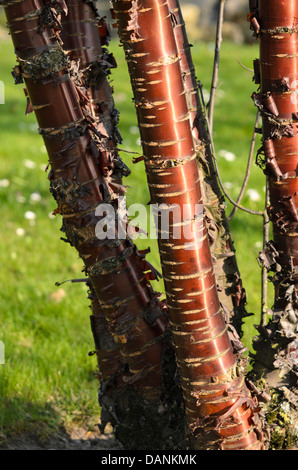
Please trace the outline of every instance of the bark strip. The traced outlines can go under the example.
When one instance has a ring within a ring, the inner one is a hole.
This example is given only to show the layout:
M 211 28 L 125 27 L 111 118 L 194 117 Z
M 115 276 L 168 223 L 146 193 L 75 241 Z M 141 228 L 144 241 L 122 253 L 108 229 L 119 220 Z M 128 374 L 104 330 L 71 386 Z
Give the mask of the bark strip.
M 204 216 L 196 214 L 196 204 L 202 204 L 202 195 L 184 88 L 181 76 L 178 53 L 171 22 L 168 4 L 157 0 L 149 0 L 145 3 L 139 0 L 113 2 L 120 39 L 125 52 L 130 74 L 145 160 L 145 166 L 152 203 L 164 206 L 165 212 L 169 205 L 188 209 L 184 213 L 183 226 L 189 228 L 188 235 L 174 236 L 175 218 L 170 214 L 170 230 L 167 238 L 163 238 L 159 229 L 159 246 L 171 325 L 188 420 L 190 447 L 194 449 L 262 449 L 261 437 L 257 429 L 256 402 L 252 399 L 244 379 L 241 359 L 234 353 L 218 296 Z

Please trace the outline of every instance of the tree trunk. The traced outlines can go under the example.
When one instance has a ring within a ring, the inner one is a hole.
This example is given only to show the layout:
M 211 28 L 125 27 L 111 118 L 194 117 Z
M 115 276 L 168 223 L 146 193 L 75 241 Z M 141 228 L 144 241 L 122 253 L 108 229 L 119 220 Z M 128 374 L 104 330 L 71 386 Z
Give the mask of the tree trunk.
M 263 136 L 262 147 L 258 153 L 257 162 L 264 171 L 269 184 L 270 204 L 268 211 L 273 229 L 273 238 L 259 255 L 260 262 L 267 270 L 272 272 L 275 294 L 272 316 L 268 324 L 259 327 L 260 335 L 255 342 L 256 355 L 254 369 L 255 374 L 265 379 L 267 387 L 271 390 L 272 404 L 268 412 L 268 422 L 274 422 L 271 443 L 272 447 L 277 448 L 291 447 L 297 439 L 297 386 L 298 364 L 297 360 L 298 342 L 298 211 L 298 180 L 297 176 L 298 160 L 298 102 L 297 98 L 298 82 L 297 68 L 298 64 L 297 24 L 298 12 L 298 5 L 296 0 L 279 1 L 275 0 L 250 1 L 250 20 L 255 36 L 260 38 L 260 60 L 255 62 L 255 82 L 260 85 L 260 93 L 253 93 L 253 98 L 263 117 Z
M 205 220 L 201 213 L 198 217 L 196 206 L 202 204 L 202 193 L 181 73 L 178 54 L 167 3 L 149 0 L 144 4 L 137 0 L 114 0 L 113 5 L 121 41 L 125 52 L 130 74 L 145 161 L 145 166 L 151 197 L 151 203 L 160 209 L 161 216 L 170 215 L 169 231 L 165 234 L 162 226 L 158 225 L 158 240 L 171 326 L 187 414 L 190 448 L 195 449 L 259 449 L 263 447 L 256 406 L 245 383 L 242 360 L 233 350 L 218 297 L 211 255 L 208 243 Z M 177 221 L 174 210 L 184 214 L 183 221 Z M 177 227 L 183 232 L 179 237 L 176 231 Z
M 109 164 L 104 171 L 109 172 L 110 181 L 117 180 L 117 161 L 124 170 L 125 166 L 121 161 L 119 155 L 114 149 L 120 139 L 120 135 L 117 129 L 117 111 L 114 107 L 114 103 L 110 86 L 106 78 L 109 72 L 110 67 L 114 66 L 113 57 L 109 61 L 104 57 L 98 32 L 98 20 L 95 6 L 82 1 L 72 1 L 66 1 L 67 9 L 67 14 L 63 14 L 61 22 L 62 26 L 61 37 L 64 49 L 72 60 L 79 64 L 80 72 L 77 79 L 77 85 L 85 87 L 90 96 L 90 113 L 94 119 L 94 123 L 98 132 L 102 131 L 101 138 L 101 149 L 105 156 L 105 160 Z M 109 409 L 115 409 L 114 392 L 122 381 L 118 379 L 123 375 L 125 363 L 121 355 L 120 349 L 109 330 L 109 326 L 105 316 L 104 309 L 98 299 L 91 283 L 89 283 L 92 315 L 90 317 L 91 327 L 95 344 L 98 367 L 98 379 L 100 383 L 99 400 L 101 407 L 101 429 L 104 430 L 106 422 L 114 422 Z M 124 194 L 119 189 L 119 193 Z
M 110 183 L 120 179 L 116 193 L 125 194 L 121 191 L 122 173 L 129 173 L 115 149 L 120 138 L 117 128 L 117 111 L 114 107 L 114 103 L 111 88 L 107 80 L 110 69 L 115 63 L 112 57 L 108 60 L 109 53 L 104 56 L 98 31 L 98 24 L 99 20 L 95 6 L 92 2 L 77 1 L 66 1 L 67 12 L 63 14 L 61 19 L 62 29 L 60 35 L 63 42 L 63 47 L 70 59 L 79 64 L 79 74 L 75 77 L 78 86 L 84 86 L 90 97 L 90 112 L 97 130 L 101 136 L 101 167 Z M 90 318 L 95 345 L 99 372 L 98 377 L 100 383 L 99 398 L 101 409 L 101 427 L 103 431 L 107 422 L 114 423 L 113 415 L 115 411 L 114 394 L 121 380 L 126 363 L 121 355 L 120 349 L 109 330 L 109 325 L 106 319 L 104 309 L 97 297 L 91 283 L 89 283 L 92 314 Z M 117 175 L 117 161 L 119 167 L 126 170 Z M 108 410 L 113 409 L 113 414 Z
M 234 327 L 239 337 L 243 336 L 242 329 L 243 319 L 249 315 L 246 310 L 246 294 L 242 284 L 228 222 L 225 211 L 225 201 L 224 196 L 219 186 L 210 144 L 210 137 L 207 130 L 206 119 L 198 89 L 198 85 L 184 21 L 178 0 L 168 0 L 175 38 L 177 46 L 183 80 L 189 112 L 190 123 L 196 151 L 201 184 L 203 201 L 206 214 L 206 220 L 210 247 L 213 258 L 219 298 L 225 312 L 227 321 Z
M 57 8 L 67 9 L 64 0 L 43 2 L 39 0 L 3 1 L 10 31 L 19 63 L 14 72 L 17 81 L 24 79 L 39 126 L 39 132 L 43 137 L 48 152 L 51 169 L 49 176 L 51 191 L 58 204 L 56 212 L 61 214 L 63 219 L 62 231 L 66 234 L 68 242 L 76 248 L 84 263 L 84 269 L 90 280 L 108 322 L 114 340 L 118 344 L 125 362 L 129 367 L 120 378 L 121 387 L 118 391 L 118 408 L 114 410 L 117 436 L 124 445 L 132 449 L 158 449 L 179 446 L 181 441 L 181 408 L 179 400 L 168 400 L 168 394 L 175 392 L 167 387 L 168 369 L 171 358 L 168 354 L 166 325 L 167 319 L 145 275 L 142 260 L 130 239 L 100 239 L 96 227 L 103 217 L 97 217 L 96 209 L 103 204 L 115 205 L 110 186 L 106 180 L 102 160 L 101 143 L 90 115 L 90 106 L 82 90 L 70 78 L 76 71 L 61 48 L 61 41 L 59 36 L 60 20 Z M 135 425 L 143 421 L 142 433 Z

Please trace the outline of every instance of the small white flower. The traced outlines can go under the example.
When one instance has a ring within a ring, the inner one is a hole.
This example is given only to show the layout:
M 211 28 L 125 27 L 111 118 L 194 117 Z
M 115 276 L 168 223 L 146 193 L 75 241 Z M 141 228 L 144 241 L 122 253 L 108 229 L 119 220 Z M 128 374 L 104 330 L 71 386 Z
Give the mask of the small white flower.
M 51 212 L 49 214 L 48 212 L 48 217 L 51 219 L 55 219 L 55 215 Z
M 235 161 L 236 157 L 237 156 L 233 153 L 229 151 L 223 149 L 218 152 L 219 156 L 224 158 L 225 160 L 230 162 Z
M 231 152 L 227 152 L 225 156 L 225 159 L 228 161 L 235 161 L 236 157 L 235 154 L 234 154 Z
M 259 193 L 256 189 L 250 189 L 247 191 L 248 197 L 249 195 L 250 200 L 254 201 L 258 201 L 262 198 L 261 197 Z
M 261 249 L 263 245 L 261 241 L 257 241 L 255 244 L 255 246 L 257 249 Z
M 10 185 L 10 181 L 7 179 L 3 179 L 1 180 L 0 181 L 0 188 L 3 187 L 1 188 L 6 188 Z
M 21 237 L 25 235 L 25 230 L 23 228 L 19 227 L 20 228 L 17 228 L 15 233 L 16 233 L 17 236 Z
M 40 202 L 41 200 L 41 195 L 37 192 L 35 192 L 31 194 L 30 197 L 30 201 L 35 203 L 36 202 Z
M 36 214 L 32 211 L 27 211 L 27 213 L 26 211 L 24 215 L 25 219 L 26 219 L 30 221 L 31 219 L 31 221 L 36 219 Z
M 124 102 L 127 98 L 127 94 L 123 92 L 118 92 L 120 93 L 115 93 L 114 98 L 115 98 L 115 102 L 120 103 Z
M 31 169 L 35 169 L 36 167 L 36 163 L 34 161 L 27 159 L 26 158 L 23 162 L 24 166 L 27 168 Z
M 141 146 L 141 140 L 139 137 L 136 141 L 136 145 L 139 146 Z
M 132 126 L 129 128 L 129 132 L 132 134 L 137 135 L 139 132 L 139 128 L 136 126 Z

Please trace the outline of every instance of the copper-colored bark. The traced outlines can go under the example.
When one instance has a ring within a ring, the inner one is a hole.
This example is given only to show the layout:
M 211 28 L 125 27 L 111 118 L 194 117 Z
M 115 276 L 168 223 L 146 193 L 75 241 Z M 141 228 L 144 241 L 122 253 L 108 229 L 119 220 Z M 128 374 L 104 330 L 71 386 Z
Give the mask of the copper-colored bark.
M 269 116 L 263 120 L 264 126 L 263 134 L 265 158 L 275 159 L 282 176 L 278 178 L 269 172 L 270 198 L 272 210 L 271 214 L 274 230 L 274 236 L 279 252 L 290 258 L 293 265 L 292 275 L 296 291 L 295 299 L 296 307 L 298 306 L 298 276 L 297 272 L 298 262 L 298 180 L 297 176 L 298 160 L 298 102 L 297 97 L 298 81 L 298 37 L 297 33 L 298 3 L 293 0 L 282 2 L 276 1 L 260 1 L 260 22 L 262 30 L 260 41 L 261 89 L 263 96 L 268 93 L 275 104 L 278 115 Z M 281 303 L 281 308 L 284 308 L 284 301 L 277 290 L 276 308 Z M 288 265 L 290 270 L 290 261 Z
M 63 46 L 71 58 L 78 62 L 82 75 L 82 79 L 89 93 L 92 106 L 93 104 L 92 114 L 96 124 L 98 131 L 102 133 L 102 138 L 104 145 L 112 154 L 112 156 L 106 155 L 110 166 L 114 168 L 120 158 L 117 152 L 117 144 L 122 140 L 117 126 L 118 120 L 118 112 L 115 107 L 112 92 L 112 88 L 107 80 L 111 69 L 116 67 L 116 63 L 112 54 L 105 47 L 109 41 L 109 33 L 104 21 L 99 18 L 96 10 L 92 2 L 70 0 L 66 2 L 68 9 L 67 15 L 63 15 L 61 37 L 63 41 Z M 103 31 L 100 37 L 99 29 Z
M 219 287 L 218 292 L 219 298 L 228 313 L 227 319 L 235 328 L 239 336 L 242 336 L 242 325 L 244 317 L 248 315 L 245 308 L 246 297 L 237 263 L 235 252 L 224 207 L 224 196 L 219 186 L 210 145 L 210 137 L 207 130 L 207 126 L 199 91 L 195 68 L 192 59 L 191 48 L 188 41 L 186 27 L 178 0 L 169 0 L 168 2 L 171 13 L 174 34 L 176 42 L 189 113 L 190 124 L 194 141 L 202 184 L 202 194 L 206 215 L 208 235 L 212 255 L 216 261 L 214 264 L 216 280 Z
M 11 34 L 20 65 L 18 71 L 25 80 L 26 85 L 49 156 L 51 167 L 49 178 L 51 182 L 51 190 L 58 204 L 58 210 L 63 218 L 63 229 L 70 244 L 75 246 L 84 263 L 86 273 L 90 278 L 98 298 L 105 310 L 114 339 L 119 343 L 123 355 L 130 368 L 127 380 L 133 382 L 148 399 L 158 399 L 162 392 L 162 381 L 161 358 L 163 347 L 161 342 L 164 331 L 163 314 L 159 309 L 156 297 L 144 274 L 141 260 L 130 240 L 112 240 L 102 242 L 96 237 L 95 227 L 99 219 L 95 215 L 95 209 L 102 201 L 111 202 L 111 193 L 97 160 L 100 155 L 100 147 L 97 143 L 87 116 L 88 110 L 81 101 L 79 91 L 72 81 L 68 72 L 68 63 L 59 43 L 56 9 L 51 10 L 40 0 L 15 1 L 3 2 Z M 144 316 L 148 309 L 156 307 L 154 320 L 150 326 Z M 51 2 L 51 6 L 55 4 L 65 2 Z
M 120 38 L 124 48 L 129 69 L 140 130 L 147 177 L 152 203 L 176 205 L 182 209 L 184 204 L 187 210 L 183 225 L 193 229 L 192 236 L 186 236 L 184 232 L 180 238 L 174 238 L 173 217 L 171 221 L 169 236 L 164 240 L 159 230 L 159 247 L 173 337 L 186 407 L 192 448 L 247 449 L 260 449 L 262 445 L 254 429 L 254 403 L 244 382 L 243 372 L 238 366 L 238 357 L 234 354 L 218 297 L 204 218 L 196 215 L 195 204 L 202 204 L 202 194 L 184 89 L 182 81 L 176 44 L 170 19 L 168 4 L 157 0 L 149 0 L 145 2 L 121 0 L 113 2 Z
M 275 364 L 270 364 L 271 369 L 280 369 L 280 374 L 288 377 L 288 384 L 297 383 L 297 333 L 298 303 L 298 134 L 298 102 L 297 98 L 298 84 L 298 3 L 294 0 L 281 1 L 275 0 L 259 0 L 251 3 L 250 19 L 256 35 L 260 42 L 260 60 L 255 63 L 255 80 L 260 86 L 260 92 L 253 95 L 255 103 L 261 111 L 263 120 L 263 145 L 259 152 L 258 161 L 268 178 L 270 198 L 270 206 L 268 210 L 273 228 L 273 242 L 269 243 L 259 257 L 266 267 L 274 273 L 275 298 L 273 318 L 270 322 L 267 330 L 261 329 L 267 344 L 272 342 L 271 355 Z M 281 377 L 276 376 L 272 383 L 279 384 Z M 268 358 L 263 358 L 264 363 L 268 365 Z
M 101 46 L 101 42 L 98 32 L 98 20 L 95 8 L 89 3 L 77 0 L 73 1 L 66 1 L 67 13 L 63 15 L 61 20 L 62 28 L 60 35 L 63 42 L 63 47 L 71 59 L 78 63 L 81 73 L 79 82 L 84 85 L 90 96 L 90 113 L 94 119 L 94 124 L 101 136 L 100 166 L 109 177 L 110 182 L 119 178 L 117 171 L 117 165 L 125 168 L 116 150 L 118 141 L 116 136 L 120 135 L 117 131 L 117 113 L 115 109 L 111 88 L 107 80 L 107 76 L 110 67 L 115 65 L 111 56 L 110 64 L 104 54 Z M 96 349 L 100 381 L 107 381 L 122 370 L 124 362 L 118 346 L 109 331 L 109 326 L 105 316 L 105 312 L 97 298 L 96 294 L 91 285 L 91 304 L 92 314 L 90 318 Z M 121 188 L 121 177 L 117 187 Z M 119 194 L 123 195 L 122 190 L 118 189 Z
M 298 311 L 298 127 L 298 102 L 297 98 L 298 84 L 298 4 L 296 0 L 281 1 L 277 0 L 251 0 L 249 18 L 254 35 L 260 40 L 260 58 L 255 61 L 255 81 L 260 87 L 259 92 L 253 94 L 253 99 L 262 114 L 263 124 L 263 133 L 262 146 L 257 155 L 257 162 L 267 176 L 270 200 L 268 213 L 273 229 L 273 240 L 268 242 L 259 255 L 259 260 L 265 269 L 272 273 L 275 295 L 272 316 L 258 328 L 260 334 L 253 343 L 256 353 L 252 371 L 256 377 L 261 377 L 263 386 L 268 388 L 274 399 L 272 406 L 266 409 L 269 417 L 268 426 L 271 431 L 271 446 L 275 449 L 287 449 L 297 444 L 296 422 L 298 413 L 297 408 L 297 350 L 298 340 L 297 333 Z M 281 416 L 278 424 L 271 416 Z M 279 404 L 275 402 L 277 396 Z
M 105 47 L 109 43 L 108 30 L 104 26 L 104 21 L 100 18 L 93 2 L 81 0 L 66 0 L 68 10 L 67 15 L 63 15 L 61 37 L 63 41 L 63 46 L 70 58 L 78 62 L 80 71 L 80 78 L 90 97 L 90 112 L 94 119 L 94 125 L 100 135 L 100 150 L 99 163 L 103 171 L 106 182 L 113 191 L 113 201 L 124 194 L 123 175 L 127 175 L 129 171 L 118 155 L 117 146 L 122 139 L 117 127 L 118 113 L 115 108 L 112 93 L 112 88 L 108 81 L 110 68 L 116 66 L 115 60 Z M 119 400 L 119 392 L 115 394 L 117 384 L 115 381 L 117 377 L 119 383 L 119 370 L 125 370 L 125 364 L 120 362 L 118 354 L 119 350 L 113 339 L 109 337 L 108 325 L 104 313 L 105 306 L 93 299 L 92 303 L 93 313 L 91 319 L 91 323 L 95 341 L 101 382 L 99 397 L 100 405 L 104 408 L 101 415 L 114 422 L 115 409 Z M 166 393 L 171 394 L 175 388 L 179 390 L 174 380 L 176 373 L 175 368 L 166 372 L 168 379 L 165 385 Z M 157 301 L 149 307 L 147 313 L 148 317 L 153 316 L 164 307 Z M 149 267 L 142 255 L 146 275 L 152 279 L 153 273 L 146 271 Z M 133 441 L 131 431 L 127 431 L 126 440 L 131 447 Z M 104 30 L 107 35 L 99 37 L 98 30 L 99 22 L 101 26 L 100 31 Z M 167 448 L 167 437 L 163 442 L 159 442 L 160 448 Z M 155 434 L 166 431 L 161 421 L 160 428 Z M 151 420 L 147 420 L 148 429 L 154 427 Z M 176 411 L 172 413 L 176 420 L 181 414 Z M 172 403 L 167 409 L 170 421 Z M 148 436 L 147 441 L 154 445 L 152 436 Z M 137 419 L 135 419 L 134 427 L 137 433 Z M 183 420 L 177 427 L 183 429 Z M 119 418 L 125 426 L 120 412 Z M 110 413 L 111 402 L 114 407 Z M 162 360 L 166 368 L 164 355 Z M 178 445 L 183 445 L 182 438 Z M 173 439 L 172 445 L 177 445 Z M 147 439 L 144 434 L 143 442 Z M 121 443 L 125 445 L 124 438 Z M 164 342 L 169 341 L 165 337 Z M 108 380 L 108 388 L 105 384 Z M 122 395 L 126 393 L 124 389 Z M 110 398 L 114 399 L 114 404 Z M 167 347 L 170 348 L 170 342 Z M 142 279 L 144 275 L 142 271 Z

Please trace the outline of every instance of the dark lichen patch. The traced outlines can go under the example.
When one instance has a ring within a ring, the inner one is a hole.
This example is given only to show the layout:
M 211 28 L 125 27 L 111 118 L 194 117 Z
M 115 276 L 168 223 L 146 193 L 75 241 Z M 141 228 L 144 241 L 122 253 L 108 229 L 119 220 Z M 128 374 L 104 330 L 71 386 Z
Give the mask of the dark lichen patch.
M 62 215 L 71 214 L 77 212 L 79 203 L 78 205 L 79 200 L 84 199 L 86 196 L 91 195 L 91 191 L 88 185 L 79 183 L 78 181 L 69 181 L 62 178 L 56 180 L 52 180 L 50 190 L 57 203 Z
M 30 78 L 36 81 L 40 80 L 46 77 L 52 77 L 58 74 L 62 70 L 67 68 L 69 59 L 65 53 L 61 48 L 57 47 L 53 47 L 33 56 L 27 60 L 21 60 L 22 74 L 23 78 Z
M 272 393 L 272 400 L 270 404 L 270 408 L 267 414 L 266 419 L 271 431 L 270 446 L 271 450 L 289 450 L 297 446 L 298 436 L 297 412 L 293 403 L 287 400 L 282 390 L 277 390 Z M 297 401 L 297 394 L 296 399 Z

